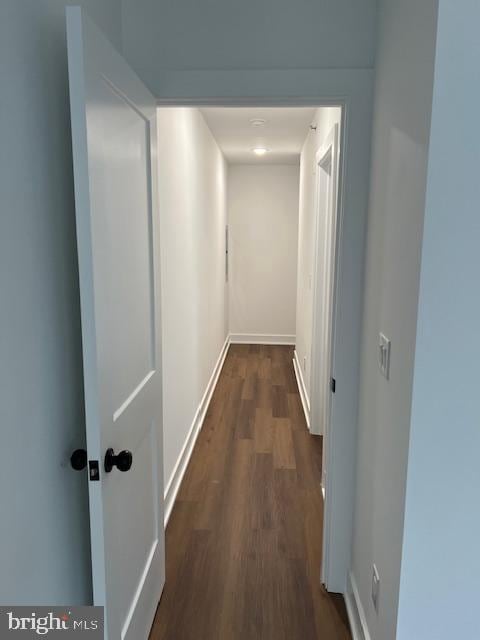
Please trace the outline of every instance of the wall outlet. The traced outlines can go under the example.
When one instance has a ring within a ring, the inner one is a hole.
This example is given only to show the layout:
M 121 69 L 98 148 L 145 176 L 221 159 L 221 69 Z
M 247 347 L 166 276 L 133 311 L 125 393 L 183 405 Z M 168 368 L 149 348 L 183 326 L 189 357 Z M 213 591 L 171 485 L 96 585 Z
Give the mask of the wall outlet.
M 372 586 L 371 595 L 375 611 L 379 612 L 378 611 L 379 592 L 380 582 L 378 571 L 374 563 L 372 574 Z
M 380 371 L 388 381 L 389 377 L 390 365 L 391 345 L 391 341 L 382 333 L 379 334 L 378 353 Z

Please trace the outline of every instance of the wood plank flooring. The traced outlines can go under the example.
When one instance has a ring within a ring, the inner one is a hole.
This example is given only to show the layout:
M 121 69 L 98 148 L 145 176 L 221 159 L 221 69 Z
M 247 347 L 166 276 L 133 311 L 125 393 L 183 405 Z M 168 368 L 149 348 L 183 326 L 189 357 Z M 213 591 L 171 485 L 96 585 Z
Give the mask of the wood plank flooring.
M 178 495 L 166 532 L 166 583 L 149 640 L 346 640 L 351 638 L 342 596 L 329 595 L 319 583 L 323 504 L 320 487 L 321 469 L 321 439 L 310 436 L 306 427 L 292 365 L 293 348 L 279 346 L 231 345 L 206 417 Z

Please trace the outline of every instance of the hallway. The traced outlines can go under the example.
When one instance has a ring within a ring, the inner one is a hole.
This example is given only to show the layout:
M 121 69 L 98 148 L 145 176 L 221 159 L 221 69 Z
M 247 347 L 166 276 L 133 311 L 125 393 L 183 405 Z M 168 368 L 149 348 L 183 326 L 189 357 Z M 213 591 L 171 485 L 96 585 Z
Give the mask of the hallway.
M 320 486 L 321 440 L 308 435 L 292 365 L 293 348 L 285 346 L 231 345 L 205 420 L 178 495 L 166 532 L 166 583 L 149 640 L 346 640 L 351 638 L 342 597 L 327 594 L 319 583 L 323 506 Z

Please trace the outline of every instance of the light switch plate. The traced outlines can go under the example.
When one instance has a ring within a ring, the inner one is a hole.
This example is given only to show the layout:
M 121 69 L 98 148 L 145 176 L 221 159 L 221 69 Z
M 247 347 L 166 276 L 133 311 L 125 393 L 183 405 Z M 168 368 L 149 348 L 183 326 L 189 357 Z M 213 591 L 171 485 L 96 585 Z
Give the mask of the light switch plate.
M 379 364 L 380 370 L 382 374 L 387 380 L 389 379 L 390 365 L 391 346 L 391 342 L 383 333 L 379 333 Z

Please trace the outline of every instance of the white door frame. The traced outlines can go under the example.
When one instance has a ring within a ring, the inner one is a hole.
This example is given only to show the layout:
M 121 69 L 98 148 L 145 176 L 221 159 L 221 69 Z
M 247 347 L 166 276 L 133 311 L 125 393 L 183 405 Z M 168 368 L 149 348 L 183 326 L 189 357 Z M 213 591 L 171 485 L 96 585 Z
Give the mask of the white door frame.
M 310 394 L 311 410 L 310 422 L 312 434 L 323 434 L 322 489 L 324 497 L 324 523 L 323 530 L 321 580 L 327 587 L 332 581 L 330 576 L 331 556 L 330 548 L 332 543 L 331 526 L 332 509 L 330 509 L 331 495 L 328 472 L 334 453 L 331 445 L 330 430 L 332 403 L 333 399 L 331 381 L 335 378 L 334 359 L 337 287 L 337 264 L 342 224 L 342 212 L 339 185 L 342 184 L 340 173 L 340 138 L 339 125 L 335 124 L 327 135 L 316 155 L 315 214 L 315 250 L 312 349 L 311 357 L 312 373 Z M 322 212 L 324 221 L 322 225 Z
M 331 462 L 328 483 L 329 496 L 324 509 L 324 523 L 328 523 L 329 543 L 325 549 L 324 566 L 328 567 L 328 576 L 322 571 L 322 579 L 330 592 L 346 593 L 350 565 L 355 493 L 357 420 L 364 261 L 364 248 L 369 188 L 371 123 L 372 113 L 373 69 L 334 70 L 258 70 L 165 72 L 161 87 L 157 88 L 158 106 L 222 106 L 229 107 L 252 106 L 340 106 L 342 110 L 341 136 L 340 199 L 342 210 L 342 227 L 339 235 L 336 306 L 334 328 L 334 367 L 337 384 L 334 404 L 332 408 L 328 458 Z

